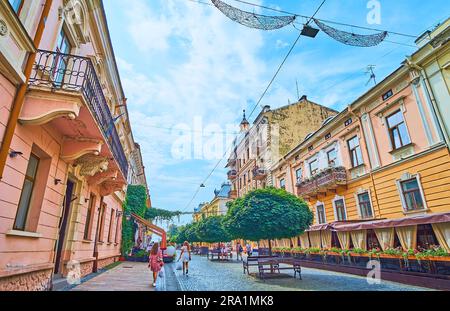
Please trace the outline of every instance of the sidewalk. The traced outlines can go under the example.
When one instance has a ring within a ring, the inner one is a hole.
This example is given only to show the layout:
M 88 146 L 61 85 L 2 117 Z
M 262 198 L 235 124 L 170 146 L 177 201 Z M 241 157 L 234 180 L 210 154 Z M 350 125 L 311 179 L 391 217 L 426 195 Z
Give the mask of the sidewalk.
M 152 291 L 159 290 L 157 291 L 165 290 L 165 284 L 164 279 L 159 278 L 156 289 L 152 287 L 152 274 L 147 263 L 125 262 L 106 272 L 75 287 L 70 291 Z

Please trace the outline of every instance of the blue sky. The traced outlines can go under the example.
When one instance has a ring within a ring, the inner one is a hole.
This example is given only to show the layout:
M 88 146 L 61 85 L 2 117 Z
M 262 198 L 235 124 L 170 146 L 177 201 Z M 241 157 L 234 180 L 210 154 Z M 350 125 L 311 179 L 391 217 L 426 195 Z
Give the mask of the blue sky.
M 217 159 L 180 159 L 173 156 L 172 148 L 180 133 L 169 130 L 183 123 L 193 129 L 195 118 L 201 118 L 205 127 L 209 125 L 227 132 L 226 125 L 240 123 L 243 109 L 251 110 L 298 34 L 297 30 L 291 26 L 276 31 L 268 32 L 247 28 L 230 20 L 214 7 L 185 0 L 107 0 L 105 4 L 112 38 L 126 95 L 135 139 L 142 148 L 153 205 L 158 208 L 191 211 L 200 203 L 212 199 L 214 190 L 226 180 L 225 162 L 221 163 L 218 170 L 213 174 L 190 207 L 186 208 L 198 186 L 217 163 Z M 366 65 L 374 65 L 378 81 L 397 68 L 407 55 L 415 51 L 413 47 L 386 42 L 374 48 L 361 48 L 346 46 L 321 33 L 314 39 L 302 38 L 262 103 L 275 108 L 296 100 L 296 80 L 298 80 L 301 95 L 305 94 L 315 102 L 340 110 L 367 90 L 366 82 L 370 79 L 365 73 Z M 318 18 L 417 35 L 448 17 L 450 2 L 443 0 L 424 1 L 420 0 L 381 0 L 381 25 L 367 24 L 368 0 L 328 0 L 318 14 Z M 250 0 L 252 2 L 308 16 L 314 12 L 322 0 Z M 277 13 L 254 9 L 231 0 L 223 0 L 230 5 L 268 15 Z M 388 40 L 414 46 L 414 39 L 391 35 Z M 194 129 L 182 133 L 185 135 L 201 135 Z M 185 215 L 181 222 L 189 222 L 193 217 Z M 346 32 L 353 29 L 341 27 Z

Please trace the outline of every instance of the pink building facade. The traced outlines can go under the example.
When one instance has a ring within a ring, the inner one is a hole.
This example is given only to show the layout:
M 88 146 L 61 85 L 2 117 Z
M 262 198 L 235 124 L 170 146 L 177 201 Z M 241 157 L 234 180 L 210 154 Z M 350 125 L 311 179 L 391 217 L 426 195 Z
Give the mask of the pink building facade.
M 135 174 L 142 174 L 143 167 L 130 168 L 129 159 L 137 152 L 128 117 L 126 103 L 113 51 L 102 1 L 32 0 L 8 0 L 0 3 L 0 99 L 0 135 L 2 150 L 8 152 L 0 182 L 0 290 L 50 290 L 55 279 L 70 276 L 85 276 L 118 260 L 120 255 L 122 208 L 127 185 L 139 179 Z M 52 2 L 40 45 L 35 47 L 33 43 L 45 4 Z M 18 89 L 25 82 L 28 87 L 18 119 L 14 122 L 12 113 Z M 24 75 L 24 64 L 33 51 L 36 55 L 30 78 Z M 10 146 L 6 145 L 4 137 L 11 128 L 11 122 L 15 126 Z

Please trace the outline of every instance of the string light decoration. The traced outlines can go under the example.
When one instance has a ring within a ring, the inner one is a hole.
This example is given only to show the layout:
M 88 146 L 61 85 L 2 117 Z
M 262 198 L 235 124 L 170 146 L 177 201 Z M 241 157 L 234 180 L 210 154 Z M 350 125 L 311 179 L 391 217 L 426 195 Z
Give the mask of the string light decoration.
M 362 35 L 344 31 L 336 29 L 323 23 L 316 19 L 314 19 L 315 24 L 324 32 L 329 36 L 334 39 L 344 44 L 353 46 L 362 47 L 370 47 L 378 45 L 385 40 L 389 32 L 385 31 L 380 33 L 369 35 Z
M 211 0 L 215 7 L 221 11 L 225 15 L 232 20 L 241 24 L 248 27 L 257 29 L 268 30 L 274 30 L 282 28 L 292 23 L 296 20 L 296 16 L 267 16 L 244 11 L 229 5 L 219 0 Z

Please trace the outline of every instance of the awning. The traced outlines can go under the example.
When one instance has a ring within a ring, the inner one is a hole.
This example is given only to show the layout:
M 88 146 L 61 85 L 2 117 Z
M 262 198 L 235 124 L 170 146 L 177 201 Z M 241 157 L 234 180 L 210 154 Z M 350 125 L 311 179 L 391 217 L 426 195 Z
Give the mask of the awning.
M 131 213 L 131 215 L 134 219 L 148 228 L 149 230 L 162 237 L 161 249 L 164 250 L 167 248 L 166 235 L 166 231 L 163 229 L 153 224 L 149 221 L 145 219 L 134 213 Z
M 336 223 L 332 226 L 334 231 L 350 231 L 370 229 L 375 229 L 388 228 L 409 226 L 418 225 L 430 224 L 443 223 L 450 222 L 450 213 L 441 213 L 437 214 L 419 215 L 396 219 L 390 219 L 370 221 L 366 222 L 351 223 Z
M 335 228 L 337 226 L 346 225 L 350 225 L 363 222 L 362 220 L 358 220 L 354 221 L 355 220 L 351 220 L 347 221 L 340 221 L 329 223 L 314 225 L 313 225 L 307 230 L 304 231 L 309 232 L 322 231 L 329 230 L 336 231 Z

